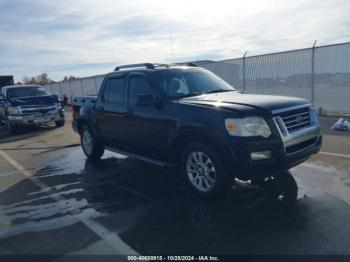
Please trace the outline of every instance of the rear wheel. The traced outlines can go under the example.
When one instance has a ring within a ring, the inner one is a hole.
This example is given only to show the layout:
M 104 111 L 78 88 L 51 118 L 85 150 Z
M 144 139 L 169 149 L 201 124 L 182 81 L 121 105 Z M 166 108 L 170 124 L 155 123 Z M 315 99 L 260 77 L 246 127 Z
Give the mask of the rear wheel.
M 198 194 L 207 198 L 211 198 L 222 195 L 231 189 L 233 184 L 233 178 L 230 179 L 216 153 L 213 149 L 201 143 L 192 143 L 187 146 L 182 156 L 181 165 L 182 173 L 186 178 L 191 188 Z
M 89 160 L 99 159 L 102 155 L 103 155 L 104 151 L 103 147 L 99 144 L 99 142 L 95 137 L 91 129 L 86 125 L 83 125 L 81 129 L 80 135 L 82 148 L 85 154 Z

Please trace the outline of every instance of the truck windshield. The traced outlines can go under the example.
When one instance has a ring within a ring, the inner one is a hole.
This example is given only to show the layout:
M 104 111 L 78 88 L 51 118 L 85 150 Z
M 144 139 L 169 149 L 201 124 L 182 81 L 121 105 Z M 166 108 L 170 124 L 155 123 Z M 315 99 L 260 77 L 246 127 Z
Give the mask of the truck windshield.
M 157 81 L 168 97 L 173 98 L 179 98 L 193 96 L 208 93 L 224 92 L 235 91 L 233 87 L 222 79 L 210 72 L 202 69 L 194 69 L 177 69 L 157 71 L 154 73 Z
M 11 88 L 7 90 L 7 97 L 8 99 L 17 98 L 29 97 L 38 96 L 42 96 L 49 95 L 49 94 L 43 87 L 39 86 L 23 86 L 25 87 L 21 87 Z

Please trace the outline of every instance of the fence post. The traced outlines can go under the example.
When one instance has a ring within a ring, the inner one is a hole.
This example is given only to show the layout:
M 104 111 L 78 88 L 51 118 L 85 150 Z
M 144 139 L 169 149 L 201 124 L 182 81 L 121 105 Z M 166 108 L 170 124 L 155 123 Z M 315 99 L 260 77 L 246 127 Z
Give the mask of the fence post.
M 247 51 L 246 51 L 243 56 L 242 67 L 242 72 L 243 88 L 242 88 L 244 92 L 246 89 L 246 57 Z
M 83 86 L 82 81 L 82 79 L 80 79 L 81 88 L 82 92 L 82 96 L 84 96 Z
M 314 90 L 315 74 L 315 48 L 317 40 L 316 39 L 312 47 L 312 56 L 311 60 L 312 58 L 311 65 L 311 100 L 313 104 L 314 102 Z

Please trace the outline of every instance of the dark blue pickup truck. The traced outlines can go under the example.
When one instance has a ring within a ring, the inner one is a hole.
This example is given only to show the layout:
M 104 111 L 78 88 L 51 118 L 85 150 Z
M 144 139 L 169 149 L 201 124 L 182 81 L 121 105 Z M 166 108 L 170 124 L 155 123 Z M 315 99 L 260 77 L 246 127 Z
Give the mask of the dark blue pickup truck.
M 19 127 L 25 125 L 33 125 L 54 122 L 58 127 L 63 126 L 65 122 L 64 115 L 64 111 L 62 104 L 57 95 L 53 95 L 46 91 L 44 87 L 37 85 L 14 85 L 12 86 L 6 86 L 1 89 L 0 98 L 0 121 L 8 128 L 9 132 L 13 132 Z
M 299 98 L 263 95 L 241 94 L 226 82 L 210 72 L 191 64 L 185 66 L 144 63 L 140 64 L 119 66 L 114 72 L 107 74 L 101 86 L 98 96 L 73 97 L 73 129 L 80 134 L 82 147 L 88 159 L 95 159 L 101 157 L 105 149 L 162 166 L 173 166 L 178 167 L 193 189 L 202 196 L 214 196 L 231 189 L 236 180 L 250 181 L 254 184 L 263 185 L 272 177 L 281 184 L 288 180 L 292 181 L 286 171 L 292 167 L 298 165 L 320 150 L 322 138 L 315 108 L 309 101 Z M 295 189 L 292 195 L 296 197 Z

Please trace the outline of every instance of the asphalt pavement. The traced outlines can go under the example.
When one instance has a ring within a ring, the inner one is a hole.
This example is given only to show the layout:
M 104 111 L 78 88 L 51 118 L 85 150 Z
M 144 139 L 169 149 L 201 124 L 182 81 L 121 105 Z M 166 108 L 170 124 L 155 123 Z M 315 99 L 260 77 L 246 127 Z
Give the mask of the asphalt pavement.
M 339 135 L 344 141 L 338 149 L 327 146 L 329 139 L 337 139 L 337 133 L 326 134 L 326 147 L 322 151 L 339 155 L 320 154 L 291 171 L 299 189 L 296 206 L 290 207 L 270 198 L 264 190 L 246 185 L 238 185 L 224 198 L 219 201 L 204 200 L 192 194 L 176 170 L 157 167 L 113 153 L 106 152 L 101 161 L 87 162 L 79 145 L 79 137 L 70 130 L 69 115 L 65 128 L 39 127 L 24 130 L 14 137 L 0 130 L 0 255 L 50 255 L 59 261 L 72 254 L 124 254 L 159 255 L 210 254 L 214 255 L 239 254 L 350 255 L 350 174 L 347 155 L 348 135 Z

